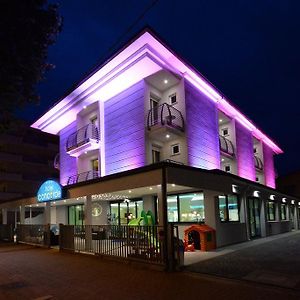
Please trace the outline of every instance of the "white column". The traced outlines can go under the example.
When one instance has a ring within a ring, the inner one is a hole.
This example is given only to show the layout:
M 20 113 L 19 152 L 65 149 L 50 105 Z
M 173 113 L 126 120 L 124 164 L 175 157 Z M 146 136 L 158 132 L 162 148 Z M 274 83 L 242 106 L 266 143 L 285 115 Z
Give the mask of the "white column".
M 92 207 L 92 200 L 90 195 L 88 196 L 87 196 L 85 201 L 84 204 L 85 225 L 85 246 L 86 250 L 91 250 L 92 248 Z
M 216 230 L 217 229 L 216 227 L 217 225 L 216 218 L 219 218 L 219 213 L 217 209 L 216 200 L 217 193 L 213 191 L 208 190 L 204 190 L 204 200 L 205 220 L 205 224 L 215 229 Z
M 32 224 L 32 208 L 30 205 L 29 212 L 29 224 Z
M 160 226 L 164 226 L 164 222 L 163 219 L 164 221 L 163 212 L 164 208 L 162 196 L 161 190 L 159 190 L 157 194 L 158 203 L 157 204 L 158 210 L 157 208 L 158 212 L 157 216 L 158 218 L 158 225 Z
M 298 230 L 298 225 L 299 219 L 298 221 L 298 216 L 297 209 L 298 211 L 298 207 L 295 203 L 293 212 L 294 216 L 294 229 L 297 230 Z
M 8 209 L 4 208 L 2 210 L 2 224 L 5 224 L 6 226 L 7 222 L 7 210 Z
M 44 212 L 44 223 L 45 225 L 50 224 L 51 220 L 51 208 L 50 203 L 49 201 L 45 203 Z
M 26 206 L 22 205 L 20 207 L 20 224 L 25 224 L 25 207 Z

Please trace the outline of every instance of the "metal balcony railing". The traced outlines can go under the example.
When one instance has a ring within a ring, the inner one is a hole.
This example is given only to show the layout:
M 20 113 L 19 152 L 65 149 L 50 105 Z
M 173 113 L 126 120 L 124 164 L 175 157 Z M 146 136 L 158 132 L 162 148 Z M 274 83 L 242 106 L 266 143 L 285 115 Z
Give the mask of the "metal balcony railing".
M 255 156 L 254 155 L 255 167 L 255 168 L 261 171 L 262 169 L 263 171 L 263 163 L 261 159 L 259 157 Z
M 228 139 L 223 136 L 219 135 L 220 150 L 223 152 L 232 156 L 236 155 L 235 154 L 233 143 Z
M 69 177 L 67 181 L 67 185 L 76 184 L 74 183 L 82 182 L 94 179 L 99 177 L 98 171 L 94 171 L 92 170 L 90 171 L 89 171 L 73 175 Z
M 61 154 L 57 153 L 54 159 L 54 160 L 53 164 L 54 168 L 59 170 L 60 168 L 60 155 Z
M 181 131 L 184 131 L 184 120 L 182 115 L 181 112 L 172 106 L 166 103 L 162 104 L 149 110 L 147 118 L 147 126 L 148 130 L 151 130 L 151 127 L 155 125 L 160 124 L 163 126 L 166 125 L 177 129 Z
M 96 141 L 98 144 L 99 140 L 99 132 L 97 128 L 94 124 L 90 123 L 91 124 L 86 125 L 70 135 L 67 139 L 66 144 L 66 150 L 67 152 L 71 150 L 75 149 L 91 141 L 92 140 Z

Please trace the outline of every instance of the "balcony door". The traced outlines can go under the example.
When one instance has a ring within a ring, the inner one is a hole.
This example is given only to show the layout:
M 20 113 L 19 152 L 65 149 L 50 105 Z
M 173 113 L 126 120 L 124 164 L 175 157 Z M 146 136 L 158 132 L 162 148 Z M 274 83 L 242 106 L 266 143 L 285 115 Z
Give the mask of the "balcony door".
M 92 159 L 91 161 L 91 165 L 92 169 L 93 178 L 97 178 L 98 177 L 99 169 L 99 161 L 97 157 L 96 159 Z
M 151 118 L 151 124 L 153 125 L 158 123 L 159 113 L 159 99 L 151 96 L 150 99 Z
M 253 238 L 261 236 L 261 228 L 260 211 L 260 207 L 261 203 L 260 199 L 256 198 L 248 198 L 248 213 L 250 232 L 250 237 Z

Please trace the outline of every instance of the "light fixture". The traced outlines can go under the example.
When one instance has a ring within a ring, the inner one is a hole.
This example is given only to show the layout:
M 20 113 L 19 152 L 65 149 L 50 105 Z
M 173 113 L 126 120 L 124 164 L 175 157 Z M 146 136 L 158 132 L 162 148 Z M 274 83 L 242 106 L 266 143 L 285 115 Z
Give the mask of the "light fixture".
M 54 200 L 53 204 L 55 205 L 56 203 Z
M 64 203 L 66 203 L 66 200 L 63 200 Z
M 221 160 L 223 163 L 225 159 L 223 158 Z
M 299 207 L 300 206 L 300 202 L 298 202 Z
M 269 198 L 271 200 L 275 200 L 275 195 L 273 194 L 271 194 Z
M 223 120 L 224 119 L 219 119 L 219 122 L 222 122 Z
M 167 84 L 168 82 L 168 80 L 166 78 L 164 81 L 164 84 Z
M 86 109 L 87 108 L 85 104 L 83 107 L 83 109 Z
M 37 208 L 39 205 L 40 204 L 36 204 Z
M 282 202 L 285 203 L 286 203 L 286 198 L 282 198 Z
M 85 151 L 84 154 L 87 154 L 87 151 Z
M 152 190 L 154 188 L 150 187 L 149 186 L 149 190 Z
M 173 182 L 172 187 L 175 187 L 175 184 Z
M 171 137 L 170 136 L 169 134 L 166 134 L 166 137 L 167 139 Z
M 132 191 L 130 190 L 127 192 L 132 193 Z
M 295 204 L 295 200 L 291 200 L 291 204 L 294 205 Z
M 232 185 L 232 192 L 234 193 L 238 193 L 238 186 L 233 184 Z
M 254 191 L 253 194 L 254 197 L 259 197 L 259 191 Z

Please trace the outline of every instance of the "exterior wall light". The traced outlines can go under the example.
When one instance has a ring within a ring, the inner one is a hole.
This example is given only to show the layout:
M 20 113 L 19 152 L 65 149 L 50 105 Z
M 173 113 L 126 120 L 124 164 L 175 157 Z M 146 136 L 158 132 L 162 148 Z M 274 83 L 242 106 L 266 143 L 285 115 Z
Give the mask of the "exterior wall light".
M 233 184 L 232 185 L 232 192 L 234 193 L 238 193 L 238 186 Z
M 274 201 L 275 199 L 275 195 L 273 194 L 271 194 L 269 198 L 269 199 Z
M 282 198 L 282 202 L 285 203 L 286 203 L 286 198 Z
M 259 197 L 259 193 L 260 195 L 259 191 L 254 191 L 253 194 L 254 197 Z

